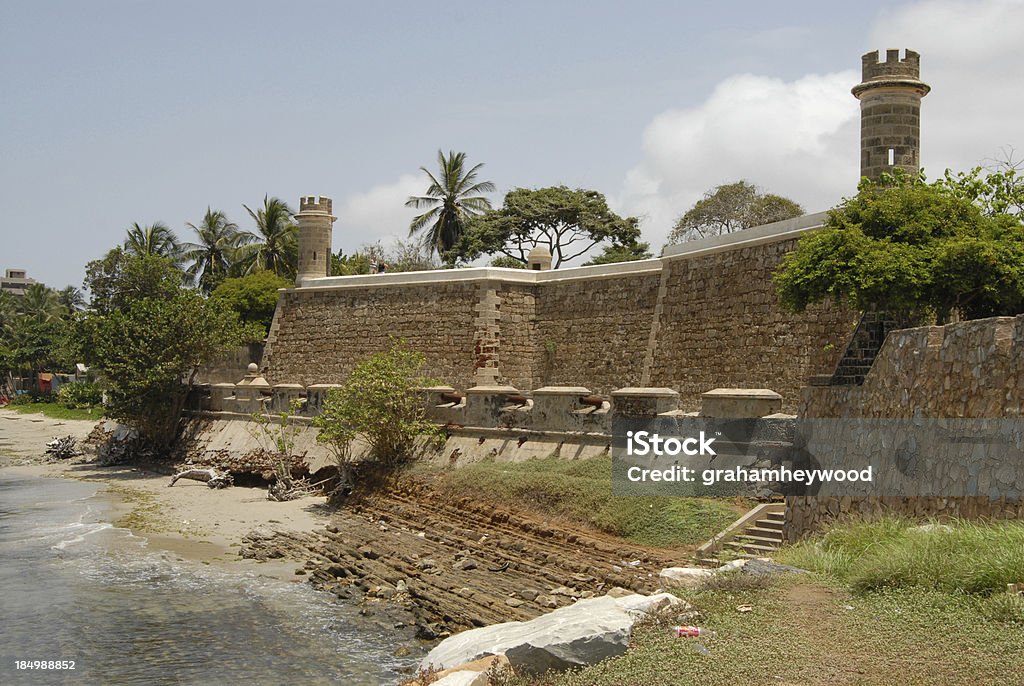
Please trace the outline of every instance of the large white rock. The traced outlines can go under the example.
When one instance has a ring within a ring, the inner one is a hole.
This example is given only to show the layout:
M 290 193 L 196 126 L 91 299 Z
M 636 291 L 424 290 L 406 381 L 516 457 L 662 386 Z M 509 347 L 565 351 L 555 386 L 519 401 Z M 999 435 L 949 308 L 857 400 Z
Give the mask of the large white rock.
M 716 570 L 703 568 L 685 567 L 673 567 L 662 569 L 659 575 L 659 579 L 663 585 L 667 587 L 686 588 L 692 589 L 698 587 L 701 583 L 710 578 L 716 573 Z
M 634 624 L 644 616 L 684 602 L 671 594 L 663 593 L 650 596 L 635 594 L 617 598 L 607 596 L 579 601 L 526 622 L 509 622 L 462 632 L 442 641 L 421 662 L 421 670 L 431 666 L 441 670 L 476 660 L 487 655 L 504 654 L 514 670 L 529 673 L 537 673 L 552 669 L 558 670 L 594 664 L 604 659 L 624 653 Z
M 466 671 L 458 671 L 447 675 L 434 682 L 432 686 L 487 686 L 489 680 L 486 672 Z

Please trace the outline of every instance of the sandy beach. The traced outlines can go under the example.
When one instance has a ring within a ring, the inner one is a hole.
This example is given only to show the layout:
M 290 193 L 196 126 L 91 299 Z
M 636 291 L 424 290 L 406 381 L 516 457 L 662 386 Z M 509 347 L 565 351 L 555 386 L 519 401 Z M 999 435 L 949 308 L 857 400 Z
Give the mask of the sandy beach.
M 170 487 L 168 474 L 128 465 L 101 467 L 86 461 L 87 456 L 53 462 L 46 461 L 45 443 L 54 437 L 70 435 L 81 441 L 94 429 L 95 422 L 51 419 L 40 414 L 24 414 L 0 408 L 0 468 L 25 476 L 73 479 L 100 485 L 97 496 L 105 498 L 112 506 L 112 523 L 146 539 L 149 547 L 170 552 L 182 559 L 252 570 L 261 574 L 291 580 L 304 580 L 294 572 L 301 565 L 294 561 L 257 562 L 239 557 L 236 551 L 243 536 L 254 530 L 269 534 L 275 531 L 310 531 L 327 523 L 329 519 L 321 498 L 306 498 L 284 502 L 268 501 L 265 489 L 240 487 L 214 490 L 199 481 L 180 480 Z

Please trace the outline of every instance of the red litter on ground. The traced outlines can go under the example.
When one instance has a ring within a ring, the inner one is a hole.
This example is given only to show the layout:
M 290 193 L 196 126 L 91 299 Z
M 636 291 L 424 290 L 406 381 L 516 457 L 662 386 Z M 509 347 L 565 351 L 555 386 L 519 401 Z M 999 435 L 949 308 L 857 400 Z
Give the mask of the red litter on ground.
M 688 625 L 686 626 L 675 626 L 673 629 L 677 637 L 697 637 L 713 635 L 713 632 L 707 629 L 696 626 Z

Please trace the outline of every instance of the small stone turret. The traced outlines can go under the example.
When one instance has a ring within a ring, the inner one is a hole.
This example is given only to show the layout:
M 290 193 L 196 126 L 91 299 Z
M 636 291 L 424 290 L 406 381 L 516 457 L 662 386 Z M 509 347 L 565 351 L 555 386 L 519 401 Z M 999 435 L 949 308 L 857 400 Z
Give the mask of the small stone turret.
M 861 103 L 861 176 L 876 180 L 884 172 L 899 168 L 916 175 L 920 167 L 920 112 L 921 100 L 931 88 L 920 80 L 920 55 L 908 49 L 901 60 L 899 50 L 887 50 L 884 62 L 879 61 L 879 51 L 873 51 L 862 56 L 862 82 L 851 90 Z
M 298 264 L 297 285 L 301 285 L 303 279 L 326 277 L 329 269 L 332 239 L 332 226 L 336 218 L 332 213 L 332 199 L 322 196 L 308 196 L 300 198 L 299 211 L 295 216 L 298 227 Z

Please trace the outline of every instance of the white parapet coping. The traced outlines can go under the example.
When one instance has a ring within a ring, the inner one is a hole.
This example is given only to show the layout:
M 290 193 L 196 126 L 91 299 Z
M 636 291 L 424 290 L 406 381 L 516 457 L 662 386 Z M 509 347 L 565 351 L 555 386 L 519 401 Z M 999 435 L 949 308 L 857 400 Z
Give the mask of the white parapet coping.
M 726 388 L 718 388 L 706 392 L 701 395 L 702 398 L 709 399 L 717 398 L 724 399 L 738 399 L 743 400 L 747 399 L 768 400 L 782 400 L 782 396 L 776 392 L 770 389 Z
M 298 288 L 280 289 L 286 291 L 298 290 L 307 291 L 376 287 L 390 287 L 447 283 L 496 281 L 502 283 L 531 285 L 660 273 L 666 260 L 693 258 L 791 239 L 821 227 L 826 217 L 827 212 L 820 212 L 723 235 L 667 246 L 661 258 L 601 265 L 585 266 L 542 271 L 493 267 L 481 267 L 345 276 L 309 278 L 302 279 Z
M 820 212 L 755 227 L 736 232 L 668 246 L 664 250 L 662 259 L 690 258 L 788 240 L 822 227 L 827 217 L 828 212 Z

